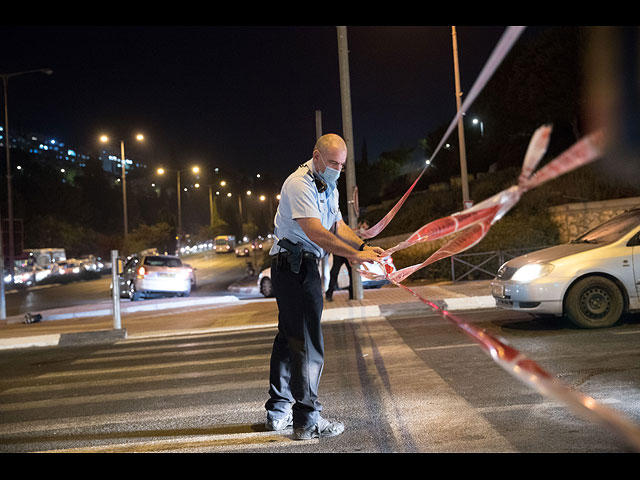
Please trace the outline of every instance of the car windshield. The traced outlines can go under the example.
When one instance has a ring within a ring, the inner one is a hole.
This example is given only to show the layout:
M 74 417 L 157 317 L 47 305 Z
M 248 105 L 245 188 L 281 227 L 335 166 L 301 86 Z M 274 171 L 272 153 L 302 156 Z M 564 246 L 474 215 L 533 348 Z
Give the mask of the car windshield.
M 156 256 L 149 256 L 145 258 L 144 265 L 150 266 L 167 267 L 182 267 L 182 263 L 179 258 Z
M 640 225 L 640 210 L 634 210 L 618 216 L 598 226 L 572 241 L 572 243 L 607 243 L 615 241 L 630 231 L 631 229 Z
M 216 245 L 226 245 L 228 242 L 228 240 L 224 239 L 217 239 L 215 242 Z

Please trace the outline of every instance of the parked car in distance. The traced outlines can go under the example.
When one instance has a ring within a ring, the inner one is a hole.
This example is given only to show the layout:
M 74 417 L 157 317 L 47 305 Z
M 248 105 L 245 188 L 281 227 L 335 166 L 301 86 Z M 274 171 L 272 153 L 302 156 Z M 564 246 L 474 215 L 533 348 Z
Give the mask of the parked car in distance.
M 52 270 L 52 274 L 57 275 L 71 275 L 80 273 L 80 263 L 74 259 L 68 259 L 68 260 L 56 262 Z
M 132 255 L 123 267 L 123 271 L 119 276 L 120 296 L 129 298 L 133 301 L 151 297 L 178 296 L 190 296 L 192 281 L 192 269 L 185 267 L 179 257 L 167 255 Z
M 272 297 L 274 296 L 270 273 L 271 271 L 270 267 L 263 270 L 258 276 L 257 282 L 261 293 L 264 297 Z M 342 265 L 338 275 L 338 290 L 348 288 L 349 284 L 349 274 L 346 265 Z M 375 288 L 379 288 L 390 282 L 387 280 L 375 280 L 367 278 L 361 275 L 362 285 L 365 289 Z M 376 274 L 383 276 L 385 273 L 383 267 L 377 263 L 367 263 L 369 270 Z M 333 261 L 333 255 L 329 255 L 329 267 L 326 273 L 328 277 Z M 395 267 L 392 262 L 387 262 L 393 269 L 395 272 Z
M 515 258 L 502 265 L 491 285 L 491 291 L 498 307 L 537 314 L 564 315 L 577 326 L 584 328 L 599 328 L 613 326 L 623 313 L 640 310 L 640 207 L 628 211 L 605 222 L 567 244 L 547 248 Z

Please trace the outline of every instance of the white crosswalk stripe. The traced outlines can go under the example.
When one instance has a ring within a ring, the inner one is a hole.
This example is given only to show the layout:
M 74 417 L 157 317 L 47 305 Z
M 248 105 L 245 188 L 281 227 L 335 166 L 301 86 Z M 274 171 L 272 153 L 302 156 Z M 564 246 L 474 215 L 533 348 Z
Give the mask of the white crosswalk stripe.
M 179 452 L 257 450 L 268 447 L 301 444 L 291 439 L 291 429 L 276 433 L 266 430 L 264 404 L 268 388 L 269 357 L 274 333 L 270 330 L 241 336 L 213 335 L 139 340 L 81 350 L 68 349 L 68 358 L 58 350 L 50 364 L 45 360 L 38 364 L 25 365 L 24 370 L 6 373 L 0 379 L 0 452 Z M 247 403 L 246 398 L 261 399 Z

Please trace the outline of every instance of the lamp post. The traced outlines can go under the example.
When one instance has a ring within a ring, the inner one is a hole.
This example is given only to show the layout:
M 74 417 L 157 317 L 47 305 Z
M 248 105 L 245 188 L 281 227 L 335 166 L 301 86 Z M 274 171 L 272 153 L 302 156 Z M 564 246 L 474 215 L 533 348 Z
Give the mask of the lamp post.
M 12 186 L 12 180 L 10 158 L 10 144 L 8 114 L 7 86 L 9 78 L 30 73 L 43 73 L 50 75 L 54 72 L 50 69 L 35 69 L 25 71 L 2 74 L 0 76 L 3 82 L 4 108 L 4 126 L 7 176 L 7 202 L 8 216 L 9 272 L 13 279 L 14 265 L 14 242 L 13 219 Z M 4 282 L 4 269 L 2 272 L 2 282 Z M 2 250 L 0 254 L 5 255 Z
M 181 173 L 191 171 L 196 174 L 200 172 L 199 166 L 195 166 L 190 169 L 179 170 L 173 170 L 162 168 L 157 168 L 157 174 L 162 175 L 167 171 L 175 171 L 177 175 L 177 190 L 178 212 L 177 241 L 177 250 L 179 255 L 181 247 L 182 229 L 181 206 Z
M 121 167 L 122 171 L 121 175 L 123 202 L 124 235 L 124 244 L 126 248 L 128 240 L 128 225 L 127 204 L 126 181 L 126 166 L 125 168 L 126 160 L 125 153 L 124 140 L 120 140 L 121 154 Z M 100 136 L 100 141 L 104 143 L 109 143 L 109 137 L 105 135 Z M 145 140 L 143 134 L 137 134 L 135 138 L 139 141 Z

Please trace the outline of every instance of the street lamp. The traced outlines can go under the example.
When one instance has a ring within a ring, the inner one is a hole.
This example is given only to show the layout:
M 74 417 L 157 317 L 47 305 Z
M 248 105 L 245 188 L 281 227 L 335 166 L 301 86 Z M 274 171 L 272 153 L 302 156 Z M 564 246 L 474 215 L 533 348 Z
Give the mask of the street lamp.
M 162 175 L 167 171 L 175 171 L 177 175 L 177 189 L 178 211 L 177 243 L 177 250 L 179 254 L 181 246 L 182 229 L 181 206 L 181 173 L 190 171 L 196 174 L 200 172 L 199 166 L 195 166 L 190 169 L 178 170 L 172 170 L 161 168 L 157 168 L 157 174 Z
M 12 180 L 10 160 L 10 141 L 8 115 L 7 86 L 9 78 L 30 73 L 44 73 L 48 75 L 52 74 L 54 70 L 48 69 L 36 69 L 24 71 L 2 74 L 0 76 L 3 82 L 4 108 L 4 127 L 5 141 L 7 180 L 7 196 L 9 241 L 9 272 L 12 279 L 14 270 L 14 242 L 13 219 L 12 186 Z M 4 252 L 2 249 L 2 244 L 0 241 L 1 272 L 0 287 L 2 300 L 0 302 L 0 315 L 5 319 L 4 288 Z
M 124 144 L 124 140 L 120 140 L 121 152 L 121 164 L 122 172 L 121 176 L 122 180 L 123 206 L 124 228 L 124 244 L 126 248 L 128 240 L 128 226 L 127 205 L 126 182 L 126 174 L 125 165 L 126 161 Z M 107 135 L 102 135 L 99 140 L 103 143 L 108 143 L 110 139 Z M 141 134 L 137 134 L 134 138 L 138 141 L 143 141 L 145 137 Z
M 479 125 L 480 127 L 480 131 L 482 138 L 484 135 L 484 130 L 483 121 L 479 120 L 478 118 L 474 118 L 472 121 L 473 125 Z

